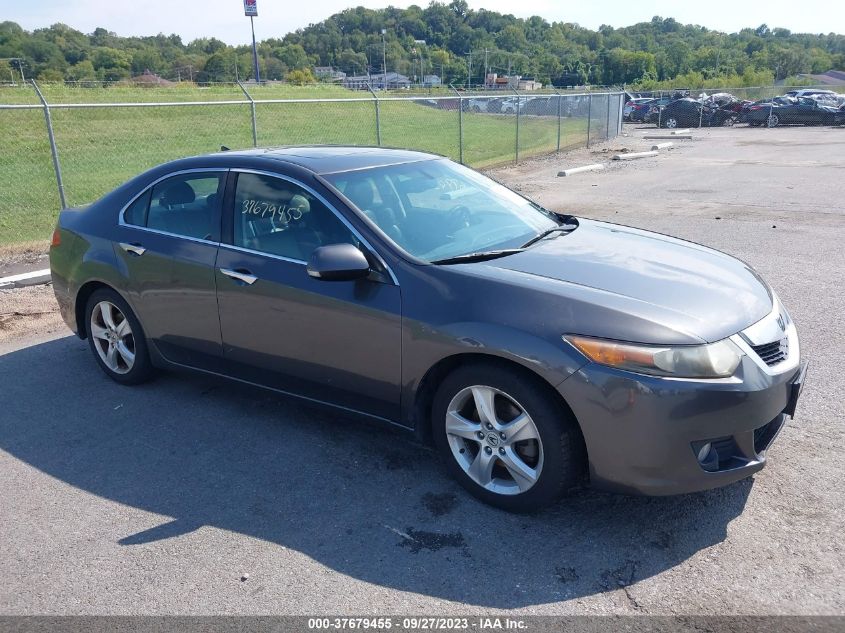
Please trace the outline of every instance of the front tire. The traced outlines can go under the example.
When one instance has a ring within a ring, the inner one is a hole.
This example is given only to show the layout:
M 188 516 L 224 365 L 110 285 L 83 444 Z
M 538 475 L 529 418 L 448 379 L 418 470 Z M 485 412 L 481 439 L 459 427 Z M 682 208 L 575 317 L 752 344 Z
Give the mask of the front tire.
M 437 390 L 432 409 L 432 425 L 435 444 L 449 471 L 465 489 L 484 502 L 511 512 L 535 511 L 556 501 L 583 480 L 586 471 L 583 441 L 575 420 L 538 379 L 494 365 L 473 364 L 461 367 L 449 374 Z
M 126 301 L 114 290 L 102 288 L 92 293 L 86 304 L 86 329 L 89 345 L 96 361 L 107 376 L 118 383 L 128 385 L 141 383 L 150 379 L 155 372 L 149 357 L 147 342 L 140 324 Z

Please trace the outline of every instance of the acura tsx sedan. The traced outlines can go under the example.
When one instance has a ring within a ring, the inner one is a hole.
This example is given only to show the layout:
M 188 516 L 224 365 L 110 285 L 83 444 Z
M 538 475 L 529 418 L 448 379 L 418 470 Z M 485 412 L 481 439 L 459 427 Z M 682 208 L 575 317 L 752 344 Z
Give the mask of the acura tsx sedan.
M 170 162 L 139 175 L 87 207 L 62 211 L 49 253 L 55 291 L 65 322 L 88 343 L 101 370 L 120 384 L 141 383 L 159 369 L 185 368 L 234 379 L 407 429 L 435 447 L 458 482 L 484 501 L 512 511 L 529 511 L 549 503 L 583 482 L 611 490 L 660 496 L 726 485 L 763 469 L 767 450 L 795 409 L 805 376 L 795 326 L 772 288 L 747 264 L 709 248 L 654 233 L 549 211 L 474 171 L 442 157 L 412 151 L 348 147 L 303 147 L 224 152 Z

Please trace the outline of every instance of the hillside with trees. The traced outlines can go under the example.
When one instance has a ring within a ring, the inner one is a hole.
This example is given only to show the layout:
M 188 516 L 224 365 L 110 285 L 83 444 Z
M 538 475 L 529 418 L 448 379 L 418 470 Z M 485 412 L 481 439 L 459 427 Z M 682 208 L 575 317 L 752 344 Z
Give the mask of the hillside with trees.
M 556 86 L 589 84 L 614 85 L 635 83 L 646 86 L 675 81 L 691 86 L 715 82 L 730 86 L 758 85 L 804 73 L 822 73 L 832 68 L 845 68 L 845 34 L 798 34 L 764 25 L 728 34 L 662 17 L 620 29 L 604 25 L 594 31 L 572 23 L 550 22 L 537 16 L 524 19 L 482 9 L 472 11 L 464 0 L 454 0 L 448 4 L 433 2 L 425 8 L 418 6 L 372 10 L 361 7 L 347 9 L 320 22 L 294 32 L 263 40 L 258 45 L 262 79 L 308 82 L 314 66 L 330 66 L 353 76 L 381 72 L 383 52 L 389 69 L 417 79 L 432 73 L 443 77 L 446 83 L 482 83 L 485 71 L 520 74 Z M 215 38 L 203 38 L 184 43 L 177 34 L 125 38 L 101 28 L 88 35 L 60 23 L 28 33 L 14 22 L 1 22 L 0 35 L 0 81 L 15 80 L 22 73 L 46 81 L 119 81 L 148 72 L 172 81 L 218 82 L 252 78 L 252 55 L 250 46 L 230 46 Z M 386 30 L 384 52 L 382 45 L 382 29 Z

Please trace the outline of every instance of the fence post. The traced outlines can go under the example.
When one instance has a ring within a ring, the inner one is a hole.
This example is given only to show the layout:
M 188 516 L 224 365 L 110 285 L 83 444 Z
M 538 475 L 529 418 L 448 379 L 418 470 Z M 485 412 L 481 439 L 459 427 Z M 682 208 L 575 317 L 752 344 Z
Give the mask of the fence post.
M 256 108 L 255 103 L 252 97 L 243 84 L 240 81 L 236 82 L 250 102 L 251 110 L 252 128 L 253 144 L 254 148 L 258 146 L 257 139 L 257 127 Z
M 373 96 L 375 105 L 375 119 L 376 125 L 377 145 L 380 146 L 382 145 L 381 131 L 380 120 L 380 103 L 378 97 L 371 87 L 369 83 L 367 83 L 367 87 Z
M 450 84 L 450 88 L 458 95 L 458 112 L 459 134 L 459 162 L 464 165 L 464 146 L 463 123 L 463 113 L 462 96 L 460 92 L 455 88 L 453 84 Z
M 658 129 L 662 128 L 662 108 L 659 104 L 656 106 L 658 109 Z M 662 100 L 663 96 L 663 92 L 661 91 L 659 92 L 658 93 L 658 101 Z
M 610 126 L 611 100 L 611 96 L 608 91 L 607 98 L 607 106 L 606 129 L 606 140 L 610 140 L 610 132 L 609 134 Z
M 556 149 L 557 153 L 560 153 L 561 147 L 561 124 L 562 120 L 561 113 L 561 108 L 562 96 L 557 92 L 557 117 L 558 121 L 557 130 L 557 140 Z
M 619 101 L 618 115 L 617 126 L 617 136 L 622 134 L 623 130 L 623 118 L 624 114 L 625 100 L 624 93 L 620 93 L 618 97 Z
M 60 163 L 52 123 L 49 105 L 41 92 L 34 79 L 30 79 L 31 83 L 35 91 L 43 106 L 54 169 L 56 177 L 61 208 L 66 210 L 67 206 Z
M 516 109 L 515 152 L 515 162 L 518 163 L 519 161 L 519 151 L 520 129 L 520 121 L 521 99 L 517 89 L 513 89 L 517 96 Z
M 586 147 L 590 147 L 591 123 L 591 114 L 593 97 L 592 93 L 588 93 L 588 119 L 587 134 L 587 138 Z

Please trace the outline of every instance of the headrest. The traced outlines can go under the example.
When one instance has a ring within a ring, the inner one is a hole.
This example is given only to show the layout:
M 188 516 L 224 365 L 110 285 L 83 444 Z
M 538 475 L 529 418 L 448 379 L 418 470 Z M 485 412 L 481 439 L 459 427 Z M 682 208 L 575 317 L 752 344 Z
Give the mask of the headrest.
M 160 203 L 165 206 L 180 205 L 193 203 L 195 199 L 195 193 L 191 186 L 186 181 L 180 181 L 167 188 L 161 195 L 159 199 Z
M 304 196 L 299 194 L 295 194 L 291 199 L 289 203 L 289 209 L 295 209 L 299 210 L 303 214 L 310 213 L 310 203 L 308 199 Z

